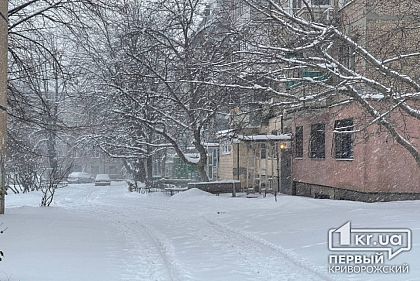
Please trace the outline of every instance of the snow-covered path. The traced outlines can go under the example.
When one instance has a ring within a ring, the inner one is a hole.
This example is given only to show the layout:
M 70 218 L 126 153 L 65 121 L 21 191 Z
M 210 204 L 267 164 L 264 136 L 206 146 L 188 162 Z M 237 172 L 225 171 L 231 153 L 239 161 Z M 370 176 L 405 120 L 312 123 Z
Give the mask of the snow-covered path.
M 95 189 L 87 191 L 87 196 L 80 196 L 84 201 L 74 205 L 76 212 L 84 211 L 91 216 L 104 219 L 104 222 L 124 235 L 127 244 L 124 250 L 121 272 L 121 280 L 167 280 L 171 281 L 194 280 L 330 280 L 330 278 L 298 258 L 288 255 L 287 251 L 249 237 L 207 217 L 213 212 L 206 208 L 195 212 L 191 207 L 191 202 L 196 200 L 203 201 L 226 200 L 226 198 L 207 198 L 209 195 L 198 192 L 191 197 L 180 194 L 171 199 L 165 195 L 157 194 L 156 198 L 144 196 L 139 203 L 137 195 L 135 204 L 126 204 L 127 202 L 117 202 L 112 196 L 116 190 L 108 188 Z M 72 200 L 68 198 L 64 204 L 59 202 L 64 207 L 72 206 Z M 117 198 L 122 194 L 116 193 Z
M 352 202 L 321 200 L 283 196 L 276 203 L 272 198 L 256 199 L 217 197 L 193 190 L 170 197 L 161 193 L 146 195 L 128 193 L 124 185 L 116 184 L 110 187 L 95 187 L 91 185 L 75 185 L 59 190 L 53 208 L 38 208 L 39 194 L 9 196 L 7 214 L 0 219 L 8 229 L 0 238 L 1 248 L 5 253 L 5 259 L 0 264 L 0 280 L 42 281 L 99 280 L 195 281 L 298 280 L 394 280 L 395 276 L 372 275 L 366 276 L 334 275 L 327 273 L 327 259 L 326 234 L 329 228 L 339 226 L 347 220 L 363 223 L 375 218 L 381 227 L 384 222 L 393 223 L 391 227 L 411 227 L 414 233 L 420 230 L 419 216 L 412 212 L 420 207 L 420 202 L 408 202 L 373 204 Z M 413 252 L 406 254 L 400 263 L 407 262 L 411 265 L 411 274 L 404 276 L 404 280 L 420 280 L 420 270 L 414 266 L 420 261 L 418 250 L 420 244 L 414 240 Z M 332 207 L 336 212 L 331 215 Z

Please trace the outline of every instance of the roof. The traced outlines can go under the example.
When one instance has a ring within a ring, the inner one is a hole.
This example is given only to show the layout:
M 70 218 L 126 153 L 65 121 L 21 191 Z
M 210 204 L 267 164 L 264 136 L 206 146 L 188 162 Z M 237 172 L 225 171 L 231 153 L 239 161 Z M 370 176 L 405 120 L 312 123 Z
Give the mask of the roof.
M 202 144 L 206 147 L 218 147 L 219 145 L 219 143 L 211 142 L 207 142 Z
M 207 148 L 215 147 L 219 147 L 219 143 L 213 142 L 206 142 L 202 143 L 203 146 Z M 190 150 L 196 150 L 196 147 L 194 146 L 188 146 L 187 149 Z
M 282 141 L 291 140 L 291 135 L 289 134 L 281 134 L 279 135 L 238 135 L 237 139 L 243 141 L 257 141 L 255 142 L 262 141 L 260 142 L 267 141 Z
M 223 130 L 216 132 L 216 138 L 220 138 L 229 137 L 233 136 L 235 131 L 234 129 L 226 129 L 228 130 Z
M 189 162 L 194 163 L 198 163 L 200 160 L 200 155 L 197 153 L 184 153 L 185 157 Z

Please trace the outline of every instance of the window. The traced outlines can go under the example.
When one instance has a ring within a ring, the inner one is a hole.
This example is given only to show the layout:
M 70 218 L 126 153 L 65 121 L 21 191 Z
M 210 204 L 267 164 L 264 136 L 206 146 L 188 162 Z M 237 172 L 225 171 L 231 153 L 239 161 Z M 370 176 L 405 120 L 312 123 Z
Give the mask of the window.
M 302 0 L 292 0 L 292 5 L 293 9 L 300 9 L 302 6 Z
M 77 149 L 78 148 L 73 148 L 71 152 L 73 158 L 80 158 L 82 156 L 82 152 Z
M 267 149 L 266 144 L 262 143 L 260 146 L 260 158 L 262 159 L 266 159 L 267 157 Z
M 213 178 L 213 166 L 208 166 L 208 176 L 211 181 Z
M 321 6 L 330 5 L 330 0 L 312 0 L 312 2 L 311 2 L 313 6 Z
M 352 132 L 354 128 L 353 123 L 353 119 L 346 119 L 340 120 L 335 121 L 334 129 L 334 133 L 335 157 L 337 159 L 353 159 L 353 144 L 354 132 Z
M 213 154 L 211 153 L 210 152 L 207 156 L 207 165 L 212 166 L 213 164 Z
M 303 126 L 298 126 L 300 127 L 296 127 L 295 136 L 295 157 L 298 158 L 303 158 Z
M 277 150 L 278 144 L 276 143 L 271 143 L 271 142 L 267 144 L 267 149 L 266 147 L 267 153 L 268 160 L 269 159 L 276 159 L 277 157 Z
M 306 78 L 311 78 L 316 81 L 320 81 L 325 80 L 325 75 L 323 75 L 323 73 L 319 71 L 307 70 L 303 72 L 303 77 Z
M 323 159 L 325 158 L 325 124 L 318 123 L 320 124 L 315 124 L 311 125 L 310 147 L 310 158 Z
M 154 159 L 152 170 L 152 173 L 154 177 L 160 177 L 161 175 L 161 161 L 163 160 L 159 159 Z
M 348 46 L 343 43 L 343 44 L 339 49 L 340 58 L 340 62 L 346 67 L 352 70 L 355 70 L 356 60 L 355 50 L 353 47 L 349 46 Z
M 222 144 L 222 154 L 228 155 L 226 154 L 231 154 L 232 147 L 230 143 L 226 142 Z
M 93 147 L 92 153 L 92 157 L 95 158 L 100 158 L 100 154 L 99 150 L 98 150 L 94 148 Z
M 215 166 L 217 166 L 218 156 L 218 149 L 214 149 L 213 152 L 213 158 L 212 156 L 213 161 L 212 165 Z
M 350 0 L 340 0 L 339 2 L 339 6 L 340 8 L 345 6 L 346 4 L 350 2 Z
M 278 143 L 274 143 L 273 146 L 273 158 L 277 159 L 279 154 L 279 145 Z

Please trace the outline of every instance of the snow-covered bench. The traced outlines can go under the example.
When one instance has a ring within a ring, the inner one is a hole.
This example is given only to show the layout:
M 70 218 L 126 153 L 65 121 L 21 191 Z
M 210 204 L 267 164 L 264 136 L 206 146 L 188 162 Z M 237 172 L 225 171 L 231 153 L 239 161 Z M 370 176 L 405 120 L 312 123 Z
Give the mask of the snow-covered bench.
M 188 188 L 186 187 L 178 187 L 172 186 L 174 187 L 167 187 L 163 189 L 172 196 L 173 195 L 176 193 L 188 190 Z

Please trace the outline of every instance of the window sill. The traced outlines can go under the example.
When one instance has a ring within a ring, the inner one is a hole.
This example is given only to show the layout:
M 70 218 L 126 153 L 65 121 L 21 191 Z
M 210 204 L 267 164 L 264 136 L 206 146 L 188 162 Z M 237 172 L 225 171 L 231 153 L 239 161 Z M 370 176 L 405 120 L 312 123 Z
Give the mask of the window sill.
M 296 157 L 293 159 L 298 160 L 303 160 L 305 158 L 301 157 Z
M 326 159 L 324 158 L 308 158 L 311 160 L 319 161 L 323 161 Z
M 335 158 L 336 161 L 352 161 L 355 159 L 353 158 Z

